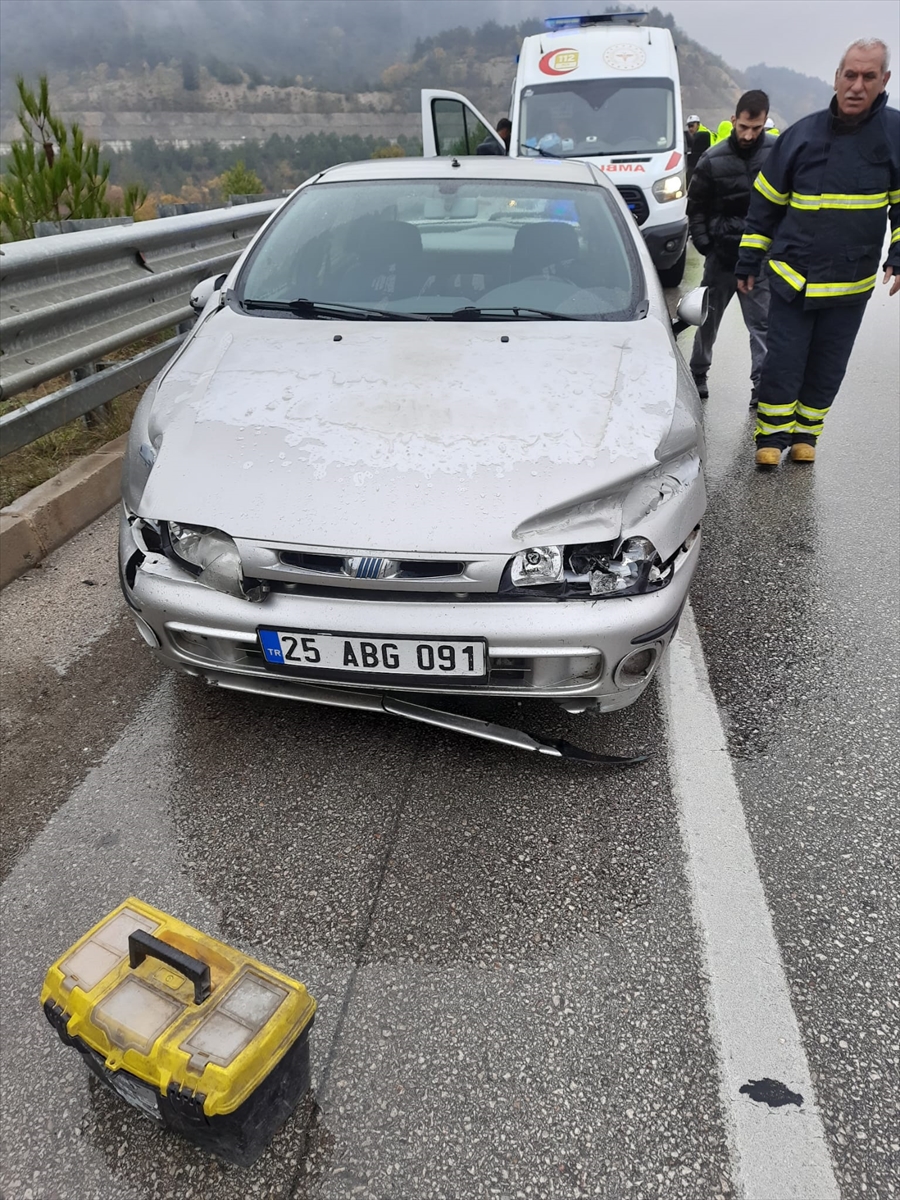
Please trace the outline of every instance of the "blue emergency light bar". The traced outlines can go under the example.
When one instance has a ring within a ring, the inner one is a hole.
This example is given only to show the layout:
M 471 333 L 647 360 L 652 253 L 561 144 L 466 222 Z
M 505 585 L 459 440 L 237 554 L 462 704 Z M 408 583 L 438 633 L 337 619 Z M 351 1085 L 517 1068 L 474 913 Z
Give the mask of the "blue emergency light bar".
M 645 11 L 639 12 L 628 11 L 608 13 L 593 15 L 581 15 L 550 17 L 545 19 L 544 24 L 547 31 L 557 31 L 567 29 L 583 28 L 595 25 L 624 24 L 639 24 L 649 14 Z

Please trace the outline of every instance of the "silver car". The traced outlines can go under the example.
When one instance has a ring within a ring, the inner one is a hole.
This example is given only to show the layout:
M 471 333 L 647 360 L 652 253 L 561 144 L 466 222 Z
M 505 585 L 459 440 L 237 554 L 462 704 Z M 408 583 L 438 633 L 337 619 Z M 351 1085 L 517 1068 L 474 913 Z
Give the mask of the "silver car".
M 422 693 L 553 698 L 570 711 L 611 711 L 635 702 L 649 683 L 677 626 L 700 549 L 699 524 L 706 504 L 699 398 L 675 342 L 665 300 L 637 227 L 615 188 L 587 162 L 484 157 L 357 162 L 327 170 L 299 188 L 263 228 L 228 276 L 200 284 L 193 300 L 203 313 L 175 357 L 148 389 L 135 415 L 124 469 L 120 553 L 122 588 L 142 636 L 166 665 L 220 687 L 390 712 L 463 728 L 465 721 L 421 704 Z M 681 323 L 700 323 L 704 297 L 692 293 L 680 303 Z M 472 722 L 480 736 L 498 736 L 487 722 Z

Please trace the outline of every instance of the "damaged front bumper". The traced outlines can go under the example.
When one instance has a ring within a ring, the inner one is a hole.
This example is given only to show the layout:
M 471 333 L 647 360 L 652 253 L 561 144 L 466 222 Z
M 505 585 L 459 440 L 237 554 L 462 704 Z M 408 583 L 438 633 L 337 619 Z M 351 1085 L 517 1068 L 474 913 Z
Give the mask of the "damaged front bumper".
M 126 519 L 120 526 L 120 566 L 123 592 L 142 635 L 165 665 L 217 685 L 262 694 L 330 703 L 345 696 L 344 706 L 394 711 L 389 704 L 401 704 L 398 694 L 488 695 L 553 699 L 572 712 L 591 708 L 605 713 L 633 704 L 647 687 L 675 631 L 699 554 L 699 535 L 676 556 L 670 584 L 656 592 L 628 597 L 544 602 L 508 602 L 472 593 L 467 599 L 427 597 L 377 601 L 364 595 L 341 597 L 275 593 L 255 603 L 206 588 L 164 555 L 141 552 Z M 486 643 L 488 670 L 484 680 L 442 681 L 439 687 L 417 678 L 398 686 L 396 679 L 337 680 L 266 665 L 256 632 L 259 626 L 289 629 L 354 631 L 362 636 L 449 639 L 482 638 Z
M 427 707 L 386 692 L 365 692 L 347 688 L 291 683 L 289 687 L 279 680 L 249 682 L 242 676 L 207 672 L 204 677 L 209 685 L 237 691 L 328 706 L 356 709 L 396 716 L 516 748 L 593 765 L 631 765 L 645 761 L 647 755 L 619 756 L 602 754 L 580 748 L 562 739 L 541 739 L 527 733 L 467 715 Z

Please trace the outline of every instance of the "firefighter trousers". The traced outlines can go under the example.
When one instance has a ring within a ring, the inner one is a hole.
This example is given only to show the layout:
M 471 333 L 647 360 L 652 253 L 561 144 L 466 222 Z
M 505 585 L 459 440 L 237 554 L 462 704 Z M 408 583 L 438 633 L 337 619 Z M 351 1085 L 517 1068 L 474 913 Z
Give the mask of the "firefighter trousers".
M 737 281 L 734 271 L 734 263 L 726 267 L 713 251 L 705 257 L 702 285 L 708 288 L 708 317 L 695 333 L 690 363 L 691 373 L 696 376 L 706 376 L 711 366 L 713 348 L 723 316 L 737 289 Z M 769 295 L 768 277 L 764 275 L 757 280 L 753 291 L 747 294 L 738 293 L 744 322 L 749 334 L 751 357 L 751 382 L 755 393 L 759 385 L 762 367 L 766 354 L 766 347 Z
M 801 296 L 789 302 L 772 288 L 769 310 L 767 353 L 761 376 L 757 409 L 756 446 L 784 448 L 796 443 L 815 444 L 830 408 L 843 380 L 853 346 L 865 312 L 866 302 L 805 309 Z

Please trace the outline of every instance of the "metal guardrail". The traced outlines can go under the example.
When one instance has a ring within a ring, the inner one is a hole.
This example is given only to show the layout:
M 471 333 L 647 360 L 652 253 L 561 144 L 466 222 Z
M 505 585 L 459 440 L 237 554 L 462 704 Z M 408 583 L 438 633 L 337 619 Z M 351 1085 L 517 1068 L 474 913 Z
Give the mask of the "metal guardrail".
M 283 201 L 274 200 L 114 227 L 4 244 L 0 249 L 0 400 L 6 400 L 67 372 L 93 368 L 104 356 L 162 330 L 183 325 L 195 316 L 188 300 L 193 287 L 204 278 L 229 270 L 260 226 Z M 113 365 L 0 417 L 0 458 L 142 383 L 154 377 L 183 338 L 178 335 L 123 363 Z

